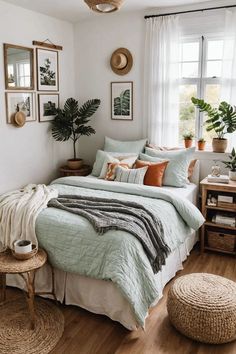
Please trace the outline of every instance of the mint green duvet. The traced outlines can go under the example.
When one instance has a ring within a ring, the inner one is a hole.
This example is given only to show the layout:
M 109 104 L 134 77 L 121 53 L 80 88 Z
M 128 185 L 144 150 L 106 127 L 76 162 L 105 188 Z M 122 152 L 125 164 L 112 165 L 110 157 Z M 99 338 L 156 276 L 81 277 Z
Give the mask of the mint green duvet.
M 140 242 L 133 236 L 127 232 L 114 230 L 109 231 L 103 235 L 98 235 L 87 219 L 65 211 L 53 208 L 48 208 L 38 215 L 36 223 L 36 232 L 40 246 L 47 251 L 51 264 L 55 267 L 67 272 L 77 273 L 81 275 L 104 280 L 111 280 L 120 290 L 132 306 L 138 323 L 143 326 L 148 309 L 158 296 L 158 292 L 151 266 Z M 179 246 L 191 234 L 192 229 L 196 230 L 202 225 L 204 218 L 196 207 L 187 200 L 165 191 L 160 188 L 116 182 L 112 182 L 88 177 L 64 177 L 52 182 L 53 186 L 63 195 L 75 195 L 92 196 L 134 201 L 142 204 L 153 213 L 160 217 L 163 224 L 165 239 L 172 251 Z

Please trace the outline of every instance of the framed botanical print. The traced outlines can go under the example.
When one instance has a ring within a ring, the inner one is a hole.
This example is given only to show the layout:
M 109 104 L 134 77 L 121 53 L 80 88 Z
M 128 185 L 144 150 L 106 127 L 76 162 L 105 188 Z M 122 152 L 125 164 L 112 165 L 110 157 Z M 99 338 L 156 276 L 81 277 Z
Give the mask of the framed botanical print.
M 133 82 L 112 82 L 111 85 L 111 119 L 116 120 L 133 120 Z
M 59 106 L 59 94 L 38 94 L 38 98 L 39 116 L 39 121 L 41 122 L 45 122 L 52 121 L 55 117 L 55 111 Z
M 26 122 L 36 121 L 35 110 L 35 94 L 32 92 L 7 92 L 6 95 L 6 107 L 7 119 L 7 123 L 12 124 L 14 120 L 14 117 L 15 113 L 19 112 L 23 112 L 24 113 L 26 118 Z
M 37 48 L 36 50 L 37 56 L 36 54 L 37 64 L 37 85 L 38 91 L 58 91 L 59 89 L 59 79 L 58 56 L 58 52 L 53 50 L 41 49 Z

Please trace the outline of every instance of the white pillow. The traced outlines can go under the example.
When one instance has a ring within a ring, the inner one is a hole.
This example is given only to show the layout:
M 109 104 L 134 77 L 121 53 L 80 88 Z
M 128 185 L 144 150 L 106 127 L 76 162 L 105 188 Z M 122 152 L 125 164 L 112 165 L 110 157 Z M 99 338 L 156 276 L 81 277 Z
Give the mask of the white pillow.
M 147 142 L 147 139 L 143 139 L 132 141 L 121 141 L 117 140 L 107 137 L 105 137 L 104 151 L 120 152 L 123 153 L 130 152 L 138 154 L 142 152 L 143 152 L 145 146 Z
M 139 184 L 143 184 L 144 178 L 146 173 L 148 169 L 148 166 L 142 168 L 136 169 L 127 169 L 120 166 L 119 165 L 116 169 L 116 176 L 115 181 L 128 183 Z
M 109 154 L 107 154 L 104 159 L 104 160 L 100 175 L 99 176 L 100 179 L 105 179 L 108 169 L 108 164 L 111 163 L 120 163 L 127 164 L 131 169 L 134 164 L 137 158 L 137 156 L 130 157 L 130 156 L 126 158 L 124 156 L 120 156 L 117 158 L 114 157 Z

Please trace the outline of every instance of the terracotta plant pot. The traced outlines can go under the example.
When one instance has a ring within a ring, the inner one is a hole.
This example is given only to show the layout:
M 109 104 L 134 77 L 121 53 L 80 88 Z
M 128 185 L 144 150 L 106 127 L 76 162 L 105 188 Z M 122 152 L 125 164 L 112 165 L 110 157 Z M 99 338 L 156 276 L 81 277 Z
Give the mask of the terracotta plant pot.
M 227 141 L 228 143 L 227 139 L 222 138 L 224 139 L 213 138 L 212 143 L 213 152 L 222 153 L 223 153 L 226 151 L 227 145 Z
M 193 143 L 192 139 L 186 139 L 184 140 L 185 148 L 190 148 L 192 145 L 192 141 Z
M 67 165 L 69 169 L 76 170 L 81 168 L 83 164 L 83 159 L 68 159 L 67 161 Z
M 229 179 L 233 181 L 236 181 L 236 171 L 229 171 Z
M 198 150 L 202 151 L 206 150 L 205 149 L 206 142 L 204 141 L 205 142 L 199 141 L 198 144 Z

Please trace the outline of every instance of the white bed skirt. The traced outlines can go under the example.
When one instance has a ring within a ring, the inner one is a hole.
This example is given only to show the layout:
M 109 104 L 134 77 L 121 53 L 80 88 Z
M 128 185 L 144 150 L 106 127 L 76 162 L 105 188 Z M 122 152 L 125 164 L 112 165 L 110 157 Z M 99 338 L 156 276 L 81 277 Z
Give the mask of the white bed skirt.
M 121 293 L 114 283 L 107 281 L 90 278 L 76 274 L 68 273 L 55 269 L 55 290 L 58 301 L 63 302 L 68 305 L 77 305 L 93 313 L 105 315 L 115 321 L 119 322 L 125 327 L 130 330 L 134 330 L 138 328 L 131 306 L 126 299 Z M 162 296 L 164 287 L 175 275 L 177 271 L 183 269 L 182 262 L 185 261 L 197 240 L 196 233 L 192 233 L 180 247 L 170 254 L 166 261 L 166 265 L 156 275 L 156 280 L 159 291 L 159 296 L 156 300 L 153 306 L 157 303 Z M 47 264 L 37 272 L 35 281 L 36 291 L 50 291 L 51 287 L 51 274 L 49 266 Z M 23 280 L 18 275 L 7 275 L 7 285 L 24 288 Z

